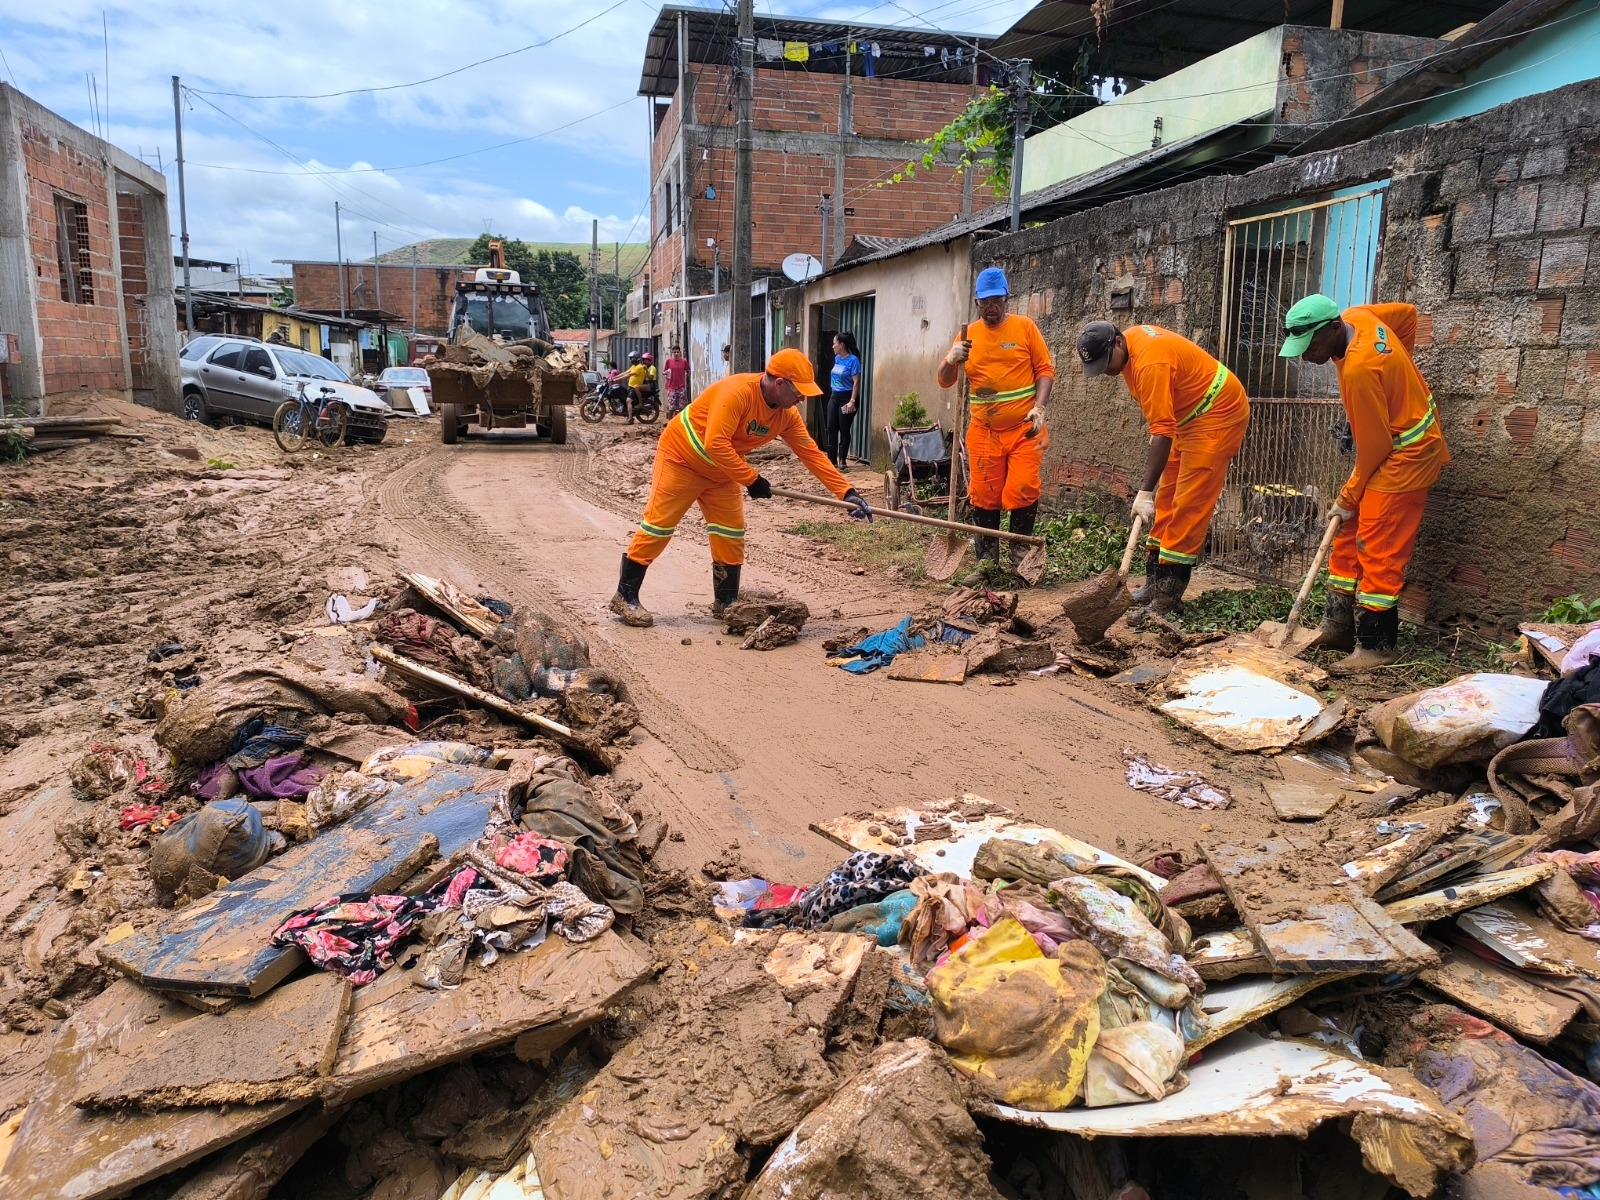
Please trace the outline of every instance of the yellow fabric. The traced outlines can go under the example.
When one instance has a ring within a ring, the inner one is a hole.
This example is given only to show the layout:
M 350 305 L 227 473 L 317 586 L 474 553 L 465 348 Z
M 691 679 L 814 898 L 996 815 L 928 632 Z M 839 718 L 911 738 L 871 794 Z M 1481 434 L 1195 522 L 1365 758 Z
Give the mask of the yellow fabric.
M 970 940 L 927 976 L 936 1039 L 945 1047 L 953 1063 L 995 1101 L 1034 1111 L 1060 1111 L 1079 1098 L 1090 1053 L 1100 1032 L 1098 1001 L 1106 980 L 1104 958 L 1087 942 L 1064 943 L 1055 958 L 1046 958 L 1027 931 L 1014 918 L 1006 917 Z
M 809 61 L 809 44 L 801 41 L 789 41 L 784 43 L 784 58 L 788 61 L 799 62 L 803 63 Z

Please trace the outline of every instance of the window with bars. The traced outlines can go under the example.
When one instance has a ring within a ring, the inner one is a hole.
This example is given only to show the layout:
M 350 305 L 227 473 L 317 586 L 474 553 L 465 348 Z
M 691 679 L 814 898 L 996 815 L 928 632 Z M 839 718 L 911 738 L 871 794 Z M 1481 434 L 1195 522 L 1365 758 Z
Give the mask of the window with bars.
M 71 303 L 94 305 L 93 275 L 89 247 L 87 205 L 70 197 L 58 194 L 55 198 L 58 233 L 58 262 L 63 300 Z

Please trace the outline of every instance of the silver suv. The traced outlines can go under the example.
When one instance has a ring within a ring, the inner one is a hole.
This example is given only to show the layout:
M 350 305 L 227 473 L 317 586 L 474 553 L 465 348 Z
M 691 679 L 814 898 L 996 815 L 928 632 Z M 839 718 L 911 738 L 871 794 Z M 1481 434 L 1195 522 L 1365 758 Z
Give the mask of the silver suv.
M 201 335 L 188 342 L 179 353 L 183 388 L 183 417 L 201 421 L 225 416 L 269 423 L 281 402 L 296 397 L 301 382 L 312 382 L 316 388 L 331 387 L 351 409 L 346 443 L 382 443 L 393 409 L 373 391 L 351 382 L 341 367 L 332 361 L 294 347 L 233 335 Z

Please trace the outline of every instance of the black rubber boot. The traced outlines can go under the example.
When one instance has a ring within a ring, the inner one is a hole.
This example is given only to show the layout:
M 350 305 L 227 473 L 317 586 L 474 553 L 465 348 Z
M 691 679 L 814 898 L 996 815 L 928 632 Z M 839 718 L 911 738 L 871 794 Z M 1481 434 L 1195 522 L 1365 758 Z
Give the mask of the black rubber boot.
M 624 554 L 622 558 L 617 591 L 608 604 L 609 610 L 619 616 L 626 626 L 646 628 L 653 626 L 653 615 L 640 604 L 639 593 L 647 571 L 647 565 L 636 562 Z
M 1330 590 L 1327 593 L 1327 607 L 1316 639 L 1310 643 L 1310 647 L 1344 651 L 1348 652 L 1355 648 L 1356 636 L 1355 598 L 1352 593 Z
M 1154 577 L 1151 599 L 1146 607 L 1150 614 L 1165 617 L 1176 617 L 1182 615 L 1184 608 L 1182 601 L 1192 574 L 1193 566 L 1174 564 L 1158 564 Z
M 1154 584 L 1159 563 L 1159 546 L 1147 547 L 1145 567 L 1145 582 L 1143 586 L 1130 594 L 1135 605 L 1148 605 L 1154 597 Z
M 742 566 L 717 563 L 713 563 L 713 587 L 714 599 L 711 610 L 713 615 L 720 617 L 738 598 Z
M 1398 609 L 1373 610 L 1362 607 L 1357 609 L 1355 624 L 1356 650 L 1344 659 L 1328 668 L 1331 674 L 1346 675 L 1394 664 L 1399 658 L 1398 644 L 1399 621 Z
M 1038 504 L 1036 502 L 1025 507 L 1010 511 L 1009 531 L 1015 533 L 1028 536 L 1033 536 L 1036 525 L 1038 510 Z
M 985 580 L 986 564 L 998 563 L 998 539 L 984 536 L 974 536 L 973 544 L 977 560 L 973 571 L 957 582 L 962 586 L 976 586 Z M 970 523 L 986 529 L 999 530 L 1003 510 L 992 510 L 972 507 Z

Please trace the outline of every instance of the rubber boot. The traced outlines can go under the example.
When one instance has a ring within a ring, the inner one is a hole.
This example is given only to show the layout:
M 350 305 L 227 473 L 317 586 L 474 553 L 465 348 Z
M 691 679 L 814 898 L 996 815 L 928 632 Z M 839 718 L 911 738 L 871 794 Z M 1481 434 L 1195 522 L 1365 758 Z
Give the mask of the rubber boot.
M 713 563 L 713 587 L 714 599 L 710 610 L 714 616 L 721 617 L 729 606 L 738 600 L 742 566 L 738 564 Z
M 958 582 L 960 586 L 972 587 L 981 584 L 986 579 L 986 564 L 998 563 L 998 539 L 984 536 L 977 536 L 972 539 L 977 561 L 974 570 Z M 987 529 L 999 530 L 1003 510 L 993 510 L 974 507 L 971 511 L 971 524 Z
M 1025 507 L 1009 511 L 1009 531 L 1026 536 L 1033 536 L 1037 520 L 1038 506 L 1036 502 Z M 1029 548 L 1019 543 L 1006 541 L 1006 554 L 1008 562 L 1013 570 Z
M 1330 674 L 1348 675 L 1394 664 L 1400 657 L 1398 649 L 1399 616 L 1397 608 L 1373 610 L 1362 607 L 1357 609 L 1355 624 L 1356 649 L 1353 653 L 1328 668 Z
M 1146 607 L 1150 614 L 1163 617 L 1180 617 L 1184 611 L 1183 598 L 1192 574 L 1193 566 L 1176 564 L 1158 564 L 1151 587 L 1152 595 Z
M 1145 575 L 1145 584 L 1130 594 L 1135 605 L 1143 606 L 1150 603 L 1154 595 L 1154 584 L 1159 563 L 1159 546 L 1152 546 L 1147 548 L 1144 577 Z
M 646 628 L 653 626 L 653 615 L 640 604 L 639 594 L 647 569 L 647 565 L 638 563 L 624 554 L 622 558 L 617 591 L 608 604 L 609 610 L 620 617 L 624 624 L 631 627 Z
M 1352 593 L 1330 590 L 1327 593 L 1327 607 L 1316 639 L 1310 643 L 1308 648 L 1320 648 L 1349 652 L 1355 649 L 1356 628 L 1355 599 Z

